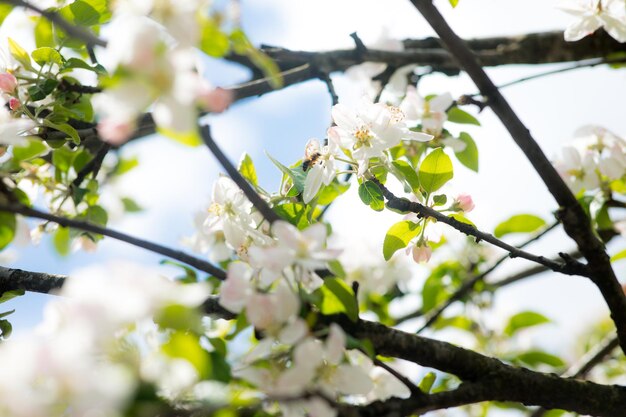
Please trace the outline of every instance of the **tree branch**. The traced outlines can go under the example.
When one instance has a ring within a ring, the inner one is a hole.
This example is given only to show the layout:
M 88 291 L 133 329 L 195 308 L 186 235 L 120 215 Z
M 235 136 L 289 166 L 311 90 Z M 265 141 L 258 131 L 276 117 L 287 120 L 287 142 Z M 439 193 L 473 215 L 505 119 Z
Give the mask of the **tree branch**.
M 258 193 L 254 190 L 243 176 L 239 172 L 235 166 L 231 163 L 212 138 L 209 126 L 205 125 L 201 127 L 201 135 L 203 140 L 206 145 L 223 167 L 231 178 L 239 187 L 254 206 L 270 224 L 281 219 L 273 210 L 266 201 L 262 199 Z
M 422 217 L 431 217 L 450 226 L 466 235 L 475 237 L 477 242 L 482 240 L 509 252 L 510 257 L 520 257 L 543 265 L 554 271 L 569 275 L 578 275 L 587 276 L 586 265 L 574 262 L 569 258 L 563 263 L 556 262 L 547 258 L 529 253 L 504 242 L 496 238 L 492 235 L 481 231 L 471 225 L 459 221 L 453 218 L 447 216 L 431 208 L 404 198 L 397 197 L 375 178 L 372 181 L 377 184 L 383 195 L 387 200 L 387 206 L 392 209 L 402 212 L 412 212 L 417 214 Z
M 46 294 L 53 290 L 61 288 L 65 281 L 66 276 L 39 272 L 34 272 L 0 266 L 0 294 L 13 290 L 21 290 Z
M 419 10 L 440 37 L 442 42 L 460 64 L 474 82 L 483 96 L 487 98 L 489 105 L 531 163 L 559 205 L 559 217 L 567 234 L 576 242 L 588 262 L 588 276 L 600 290 L 610 310 L 612 319 L 615 323 L 622 350 L 626 351 L 626 297 L 611 266 L 609 257 L 604 248 L 603 244 L 593 233 L 589 219 L 575 197 L 552 165 L 528 130 L 487 75 L 474 55 L 462 40 L 456 35 L 430 0 L 411 0 L 412 4 Z
M 0 204 L 0 211 L 15 213 L 28 217 L 37 218 L 56 223 L 63 227 L 68 227 L 77 229 L 110 237 L 130 244 L 171 258 L 180 261 L 197 269 L 210 274 L 221 280 L 226 279 L 226 273 L 208 262 L 180 251 L 176 250 L 113 230 L 96 225 L 88 222 L 70 219 L 39 211 L 25 206 L 14 204 L 8 205 Z
M 378 323 L 361 320 L 355 323 L 344 317 L 332 316 L 333 321 L 339 323 L 348 334 L 360 339 L 369 339 L 378 354 L 399 358 L 456 375 L 464 381 L 479 383 L 479 387 L 485 391 L 480 395 L 474 394 L 470 402 L 491 400 L 498 401 L 512 401 L 530 405 L 540 405 L 547 408 L 557 408 L 597 416 L 622 416 L 626 405 L 626 388 L 619 386 L 607 386 L 571 378 L 563 378 L 556 375 L 537 372 L 508 365 L 496 359 L 443 342 L 415 335 L 390 328 Z

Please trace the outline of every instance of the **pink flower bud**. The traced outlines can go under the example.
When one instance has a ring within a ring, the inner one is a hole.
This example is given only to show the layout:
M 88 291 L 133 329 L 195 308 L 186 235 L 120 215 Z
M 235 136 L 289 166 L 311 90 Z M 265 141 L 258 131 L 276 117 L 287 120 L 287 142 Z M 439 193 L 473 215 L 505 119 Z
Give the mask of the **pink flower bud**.
M 0 90 L 5 93 L 10 94 L 14 93 L 17 87 L 18 83 L 16 77 L 9 73 L 5 72 L 6 73 L 0 73 Z
M 413 248 L 412 253 L 413 258 L 416 263 L 425 263 L 430 260 L 432 253 L 432 249 L 425 243 L 420 244 L 416 244 Z
M 18 109 L 21 105 L 21 103 L 19 99 L 13 97 L 9 99 L 9 105 L 10 109 L 14 111 Z
M 226 110 L 230 105 L 233 101 L 234 97 L 232 91 L 217 87 L 219 88 L 212 89 L 205 89 L 199 94 L 198 98 L 202 107 L 211 112 L 220 113 Z
M 101 139 L 106 142 L 112 145 L 120 145 L 126 142 L 130 137 L 134 131 L 135 127 L 133 122 L 127 121 L 120 121 L 109 119 L 105 119 L 99 122 L 97 129 Z
M 475 206 L 471 196 L 468 194 L 461 194 L 456 197 L 454 205 L 459 209 L 464 212 L 470 212 Z

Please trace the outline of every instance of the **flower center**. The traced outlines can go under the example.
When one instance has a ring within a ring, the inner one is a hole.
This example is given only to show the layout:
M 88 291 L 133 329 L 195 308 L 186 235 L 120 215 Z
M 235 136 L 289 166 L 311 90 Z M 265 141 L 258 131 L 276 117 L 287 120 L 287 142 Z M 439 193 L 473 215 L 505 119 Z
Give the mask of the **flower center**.
M 393 106 L 388 105 L 387 108 L 389 110 L 391 117 L 391 121 L 394 123 L 398 123 L 403 121 L 405 117 L 405 115 L 403 112 L 399 107 Z
M 371 140 L 373 136 L 370 131 L 367 127 L 362 126 L 353 134 L 356 139 L 356 143 L 354 145 L 353 149 L 357 149 L 364 146 L 368 147 L 372 147 Z

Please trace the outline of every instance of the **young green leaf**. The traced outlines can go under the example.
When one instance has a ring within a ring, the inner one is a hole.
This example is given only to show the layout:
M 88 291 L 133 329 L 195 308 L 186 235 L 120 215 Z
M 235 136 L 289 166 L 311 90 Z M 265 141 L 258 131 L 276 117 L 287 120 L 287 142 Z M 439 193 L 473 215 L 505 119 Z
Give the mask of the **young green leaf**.
M 436 379 L 436 374 L 433 372 L 428 372 L 423 378 L 420 382 L 418 386 L 421 391 L 426 394 L 429 394 Z
M 4 249 L 8 245 L 12 242 L 15 236 L 16 226 L 16 219 L 15 214 L 6 212 L 0 212 L 0 250 Z
M 363 203 L 369 206 L 376 211 L 381 211 L 385 208 L 384 202 L 384 198 L 380 189 L 373 181 L 366 181 L 359 186 L 358 193 Z
M 402 221 L 395 224 L 389 229 L 384 239 L 383 248 L 383 253 L 385 260 L 389 260 L 396 251 L 406 247 L 412 239 L 418 235 L 421 230 L 421 226 L 418 224 L 408 220 Z
M 499 238 L 505 235 L 513 233 L 528 233 L 536 231 L 546 224 L 545 220 L 537 216 L 529 214 L 521 214 L 519 215 L 514 215 L 507 220 L 497 225 L 494 231 L 494 235 Z
M 538 325 L 550 322 L 550 320 L 544 316 L 538 313 L 530 311 L 527 311 L 516 314 L 510 318 L 508 323 L 504 330 L 504 331 L 507 336 L 511 336 L 519 330 Z
M 54 63 L 55 64 L 60 65 L 63 63 L 63 59 L 60 53 L 56 50 L 50 47 L 41 47 L 34 50 L 31 54 L 34 61 L 41 66 Z
M 466 132 L 461 132 L 458 139 L 465 143 L 466 146 L 464 150 L 459 152 L 455 152 L 455 155 L 459 161 L 465 166 L 473 171 L 478 172 L 479 168 L 478 149 L 476 144 L 472 137 Z
M 9 47 L 9 51 L 11 54 L 24 68 L 33 72 L 36 72 L 32 65 L 30 57 L 26 50 L 22 48 L 19 44 L 12 39 L 8 38 Z
M 415 170 L 410 164 L 405 161 L 401 160 L 396 160 L 391 163 L 397 169 L 407 182 L 411 189 L 405 191 L 409 192 L 418 193 L 420 184 L 419 179 Z
M 320 289 L 322 295 L 322 299 L 320 309 L 323 314 L 328 315 L 343 313 L 347 315 L 349 319 L 355 322 L 358 320 L 358 305 L 353 290 L 342 280 L 338 278 L 326 278 L 323 285 Z
M 14 146 L 12 151 L 13 155 L 13 160 L 17 162 L 26 161 L 45 154 L 48 153 L 49 149 L 45 143 L 38 139 L 27 139 L 27 144 L 19 146 Z
M 252 184 L 255 186 L 258 186 L 258 179 L 255 167 L 253 162 L 250 156 L 246 153 L 244 153 L 241 158 L 239 163 L 238 170 L 242 175 L 245 178 Z
M 442 148 L 437 148 L 426 156 L 419 168 L 419 180 L 422 187 L 427 193 L 432 193 L 440 188 L 451 179 L 453 178 L 453 166 L 451 160 L 448 155 L 444 152 Z
M 3 303 L 12 299 L 16 297 L 22 296 L 26 293 L 24 289 L 18 289 L 16 290 L 12 290 L 3 292 L 0 296 L 0 303 Z
M 448 117 L 448 121 L 459 124 L 470 124 L 480 126 L 480 123 L 475 117 L 468 113 L 455 106 L 449 109 L 447 113 Z

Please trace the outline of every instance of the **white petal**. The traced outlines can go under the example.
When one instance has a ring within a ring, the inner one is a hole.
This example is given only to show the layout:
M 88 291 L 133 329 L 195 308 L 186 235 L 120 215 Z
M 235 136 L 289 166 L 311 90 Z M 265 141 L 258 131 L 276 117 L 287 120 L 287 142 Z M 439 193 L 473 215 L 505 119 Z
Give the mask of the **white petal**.
M 345 349 L 346 338 L 345 334 L 341 328 L 334 323 L 330 325 L 329 335 L 326 341 L 326 360 L 331 364 L 336 365 L 340 363 L 343 357 Z

